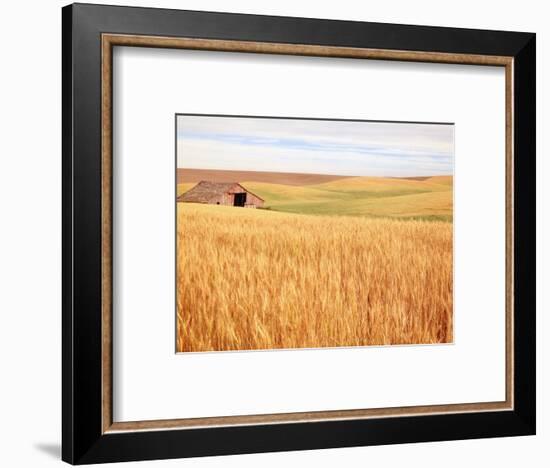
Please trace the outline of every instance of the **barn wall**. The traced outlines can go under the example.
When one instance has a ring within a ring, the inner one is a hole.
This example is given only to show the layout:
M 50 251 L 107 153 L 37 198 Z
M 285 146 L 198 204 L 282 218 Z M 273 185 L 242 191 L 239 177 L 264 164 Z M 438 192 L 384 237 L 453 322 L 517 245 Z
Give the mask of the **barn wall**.
M 227 205 L 232 206 L 233 204 L 233 197 L 232 195 L 228 193 L 225 193 L 221 195 L 219 200 L 221 205 Z
M 247 192 L 247 199 L 246 204 L 249 205 L 253 205 L 257 207 L 261 207 L 263 206 L 263 202 L 261 199 L 254 195 L 249 192 Z
M 251 207 L 262 207 L 264 202 L 259 198 L 251 193 L 243 189 L 239 186 L 237 186 L 224 193 L 210 199 L 207 203 L 212 204 L 218 204 L 228 206 L 234 206 L 234 195 L 240 193 L 247 193 L 246 206 Z
M 240 186 L 236 185 L 228 191 L 224 196 L 226 197 L 226 201 L 224 204 L 231 206 L 235 205 L 234 204 L 234 194 L 238 193 L 242 193 L 247 192 L 240 187 Z
M 197 187 L 201 184 L 198 184 L 189 191 L 177 198 L 178 201 L 186 201 L 192 203 L 199 203 L 216 204 L 228 206 L 234 206 L 235 194 L 240 194 L 245 193 L 247 194 L 245 207 L 255 208 L 256 207 L 262 207 L 264 203 L 260 198 L 249 192 L 238 184 L 233 184 L 230 189 L 223 193 L 219 193 L 219 191 L 214 192 L 206 190 L 200 190 L 190 199 L 183 199 L 190 193 L 197 192 Z
M 259 198 L 246 190 L 237 185 L 229 190 L 227 194 L 228 200 L 223 203 L 228 205 L 233 206 L 234 202 L 234 194 L 241 193 L 247 193 L 247 199 L 246 204 L 250 207 L 254 206 L 255 207 L 263 207 L 263 201 Z

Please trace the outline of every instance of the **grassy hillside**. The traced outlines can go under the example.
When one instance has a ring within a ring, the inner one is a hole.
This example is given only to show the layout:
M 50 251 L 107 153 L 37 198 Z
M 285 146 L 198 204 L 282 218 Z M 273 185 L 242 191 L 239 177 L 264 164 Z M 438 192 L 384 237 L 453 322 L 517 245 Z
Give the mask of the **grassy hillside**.
M 202 180 L 206 180 L 218 182 L 235 182 L 247 180 L 257 182 L 286 185 L 303 186 L 318 184 L 335 180 L 344 179 L 350 176 L 320 174 L 275 172 L 247 171 L 216 170 L 202 169 L 177 168 L 177 183 L 196 183 Z
M 452 221 L 453 195 L 452 176 L 439 176 L 417 180 L 393 178 L 367 177 L 357 177 L 341 179 L 325 183 L 298 187 L 285 185 L 255 182 L 242 182 L 244 187 L 265 199 L 265 208 L 282 212 L 308 214 L 378 217 L 392 217 Z

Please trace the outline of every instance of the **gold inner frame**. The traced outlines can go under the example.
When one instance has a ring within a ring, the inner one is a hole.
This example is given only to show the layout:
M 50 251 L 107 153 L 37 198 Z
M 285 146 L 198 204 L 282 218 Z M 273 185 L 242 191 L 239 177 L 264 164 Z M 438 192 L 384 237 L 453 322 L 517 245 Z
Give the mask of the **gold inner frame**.
M 423 415 L 514 410 L 513 393 L 514 363 L 513 348 L 514 295 L 513 286 L 514 271 L 513 260 L 513 139 L 513 73 L 514 57 L 442 53 L 292 44 L 132 35 L 102 34 L 102 74 L 101 78 L 102 96 L 102 198 L 101 202 L 102 210 L 102 433 L 129 431 L 181 429 L 243 425 L 290 423 Z M 457 404 L 305 412 L 159 420 L 113 422 L 112 327 L 112 138 L 112 52 L 114 46 L 125 46 L 290 55 L 405 61 L 495 66 L 505 67 L 505 104 L 506 228 L 506 311 L 506 349 L 505 378 L 506 397 L 503 401 Z

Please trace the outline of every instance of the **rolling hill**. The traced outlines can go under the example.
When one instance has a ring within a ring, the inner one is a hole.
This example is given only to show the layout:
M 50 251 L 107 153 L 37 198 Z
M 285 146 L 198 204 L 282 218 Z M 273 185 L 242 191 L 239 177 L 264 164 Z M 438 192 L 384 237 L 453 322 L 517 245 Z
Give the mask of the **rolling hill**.
M 177 183 L 196 183 L 202 180 L 206 180 L 218 182 L 231 182 L 248 181 L 296 186 L 302 186 L 313 185 L 343 179 L 350 178 L 349 176 L 318 174 L 292 173 L 276 172 L 242 171 L 215 170 L 205 169 L 187 169 L 177 168 Z
M 443 176 L 404 178 L 366 177 L 349 177 L 306 174 L 262 173 L 227 171 L 197 171 L 180 179 L 178 174 L 178 195 L 192 188 L 197 181 L 188 180 L 197 177 L 201 180 L 230 181 L 239 181 L 246 189 L 265 199 L 265 209 L 282 212 L 304 214 L 341 216 L 382 217 L 449 221 L 453 220 L 453 176 Z

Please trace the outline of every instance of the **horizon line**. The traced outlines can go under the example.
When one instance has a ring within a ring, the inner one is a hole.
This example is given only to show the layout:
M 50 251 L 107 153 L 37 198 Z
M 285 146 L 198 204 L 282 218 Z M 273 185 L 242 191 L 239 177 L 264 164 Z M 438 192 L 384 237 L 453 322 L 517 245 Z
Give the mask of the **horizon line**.
M 231 172 L 244 172 L 268 174 L 272 173 L 277 174 L 309 175 L 336 177 L 343 177 L 352 178 L 363 177 L 386 178 L 415 178 L 420 177 L 424 178 L 435 177 L 454 177 L 454 173 L 436 174 L 431 174 L 405 175 L 401 176 L 389 175 L 353 175 L 320 173 L 298 172 L 274 171 L 260 171 L 236 169 L 220 169 L 198 168 L 188 168 L 176 167 L 177 170 L 206 171 Z

